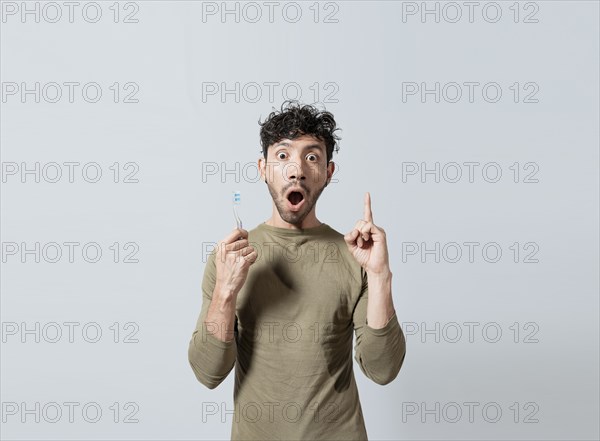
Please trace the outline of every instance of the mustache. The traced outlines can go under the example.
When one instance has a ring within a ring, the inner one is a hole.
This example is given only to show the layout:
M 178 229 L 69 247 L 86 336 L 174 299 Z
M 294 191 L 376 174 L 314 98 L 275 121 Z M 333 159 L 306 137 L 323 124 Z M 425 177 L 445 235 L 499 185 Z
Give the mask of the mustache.
M 283 189 L 282 194 L 285 195 L 288 190 L 293 187 L 299 188 L 303 189 L 307 196 L 308 195 L 310 194 L 310 190 L 304 185 L 299 183 L 294 183 L 290 185 Z

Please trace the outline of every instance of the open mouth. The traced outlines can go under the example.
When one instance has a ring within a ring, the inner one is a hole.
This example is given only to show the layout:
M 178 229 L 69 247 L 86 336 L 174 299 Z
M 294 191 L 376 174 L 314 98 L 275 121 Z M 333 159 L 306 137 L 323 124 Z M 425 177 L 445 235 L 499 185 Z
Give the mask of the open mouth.
M 291 190 L 287 195 L 287 199 L 289 203 L 289 208 L 293 211 L 297 211 L 301 208 L 304 203 L 305 199 L 303 192 L 299 191 L 295 191 Z
M 300 192 L 292 191 L 288 196 L 288 200 L 293 204 L 291 205 L 296 205 L 300 203 L 304 198 L 304 197 Z

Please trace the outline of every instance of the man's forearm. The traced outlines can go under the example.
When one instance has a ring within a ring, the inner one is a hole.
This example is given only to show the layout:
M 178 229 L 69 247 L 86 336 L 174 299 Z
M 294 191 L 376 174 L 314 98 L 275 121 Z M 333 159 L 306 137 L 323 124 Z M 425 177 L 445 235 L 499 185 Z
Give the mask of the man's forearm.
M 368 280 L 367 318 L 367 323 L 369 327 L 376 329 L 383 328 L 388 321 L 393 315 L 395 311 L 394 309 L 392 295 L 392 274 L 390 270 L 380 273 L 371 273 L 367 272 Z
M 233 333 L 235 320 L 236 301 L 237 295 L 232 292 L 222 288 L 217 285 L 214 290 L 211 303 L 210 303 L 205 320 L 206 332 L 212 334 L 218 339 L 222 341 L 231 341 L 234 337 Z

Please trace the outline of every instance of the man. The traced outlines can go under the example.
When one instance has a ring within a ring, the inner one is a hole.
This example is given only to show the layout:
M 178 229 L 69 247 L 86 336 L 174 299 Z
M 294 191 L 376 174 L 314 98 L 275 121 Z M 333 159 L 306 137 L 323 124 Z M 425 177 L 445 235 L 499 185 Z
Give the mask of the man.
M 257 163 L 274 202 L 271 218 L 249 231 L 235 228 L 210 255 L 204 272 L 202 309 L 189 345 L 189 361 L 198 381 L 211 389 L 219 385 L 235 366 L 234 411 L 231 435 L 233 440 L 316 440 L 320 439 L 367 440 L 367 435 L 353 370 L 352 351 L 353 331 L 356 336 L 355 358 L 364 374 L 379 385 L 387 384 L 397 376 L 405 357 L 405 338 L 395 314 L 391 290 L 392 282 L 385 231 L 373 223 L 369 193 L 365 194 L 363 216 L 345 236 L 316 218 L 316 201 L 333 176 L 335 165 L 331 159 L 337 143 L 336 124 L 331 113 L 294 102 L 285 102 L 280 112 L 273 112 L 261 126 L 262 156 Z

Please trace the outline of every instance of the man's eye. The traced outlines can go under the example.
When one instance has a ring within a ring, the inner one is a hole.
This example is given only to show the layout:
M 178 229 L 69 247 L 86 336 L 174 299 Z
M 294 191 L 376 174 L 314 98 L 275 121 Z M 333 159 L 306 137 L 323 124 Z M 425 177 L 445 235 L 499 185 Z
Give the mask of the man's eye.
M 312 154 L 310 154 L 306 157 L 308 158 L 312 158 L 311 157 L 314 159 L 308 159 L 312 161 L 317 161 L 317 159 L 318 159 L 316 155 Z
M 279 152 L 281 153 L 278 153 L 277 157 L 279 158 L 277 159 L 285 159 L 286 154 L 283 152 Z

